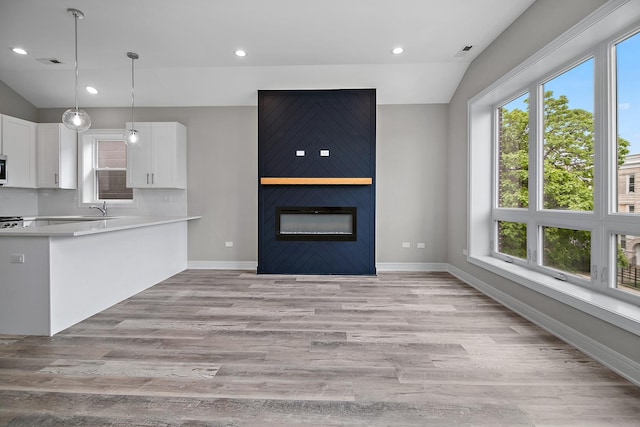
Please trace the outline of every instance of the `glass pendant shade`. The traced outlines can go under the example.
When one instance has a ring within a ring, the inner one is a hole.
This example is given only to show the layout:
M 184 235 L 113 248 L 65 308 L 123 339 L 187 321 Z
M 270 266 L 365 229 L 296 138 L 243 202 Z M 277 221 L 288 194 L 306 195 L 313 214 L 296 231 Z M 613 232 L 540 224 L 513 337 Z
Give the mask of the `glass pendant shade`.
M 129 129 L 127 129 L 124 134 L 125 139 L 125 143 L 129 146 L 135 146 L 139 144 L 140 142 L 140 138 L 137 130 L 133 128 Z
M 84 111 L 78 108 L 78 34 L 77 25 L 78 19 L 84 18 L 84 13 L 74 8 L 70 8 L 66 11 L 74 17 L 75 25 L 75 108 L 66 110 L 62 117 L 62 123 L 68 128 L 77 132 L 83 132 L 90 128 L 91 122 L 89 115 Z
M 80 109 L 69 109 L 65 111 L 62 117 L 62 121 L 65 126 L 70 129 L 79 132 L 85 131 L 90 128 L 91 124 L 91 120 L 88 114 L 84 110 Z

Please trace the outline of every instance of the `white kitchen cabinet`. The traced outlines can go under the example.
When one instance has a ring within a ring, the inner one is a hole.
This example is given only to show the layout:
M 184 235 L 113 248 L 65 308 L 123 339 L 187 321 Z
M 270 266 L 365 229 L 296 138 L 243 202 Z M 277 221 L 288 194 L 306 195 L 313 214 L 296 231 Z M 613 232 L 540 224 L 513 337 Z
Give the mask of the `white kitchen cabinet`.
M 37 187 L 44 188 L 77 189 L 77 136 L 76 132 L 67 128 L 61 123 L 44 123 L 37 126 L 37 156 L 38 162 Z
M 7 156 L 7 182 L 4 187 L 32 188 L 36 188 L 36 136 L 37 124 L 35 123 L 5 115 L 1 115 L 2 136 L 1 153 Z
M 176 122 L 135 122 L 135 128 L 139 131 L 140 141 L 139 146 L 127 147 L 127 188 L 173 188 L 186 189 L 187 182 L 186 175 L 186 126 Z M 132 124 L 126 123 L 128 129 Z

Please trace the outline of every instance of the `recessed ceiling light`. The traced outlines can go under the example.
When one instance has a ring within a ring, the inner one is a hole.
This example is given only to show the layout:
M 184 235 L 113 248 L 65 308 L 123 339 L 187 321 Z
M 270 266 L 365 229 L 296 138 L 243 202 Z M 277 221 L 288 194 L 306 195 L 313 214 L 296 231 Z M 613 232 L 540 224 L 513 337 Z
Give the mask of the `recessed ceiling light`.
M 401 47 L 397 47 L 392 50 L 392 53 L 396 55 L 400 54 L 404 52 L 404 49 Z
M 247 55 L 246 51 L 240 49 L 235 51 L 235 55 L 239 57 L 245 57 Z
M 94 87 L 90 86 L 86 86 L 85 88 L 87 92 L 93 95 L 97 94 L 98 92 L 98 90 Z
M 15 48 L 12 48 L 12 51 L 17 54 L 22 55 L 27 55 L 27 51 L 22 48 L 17 47 L 13 47 Z

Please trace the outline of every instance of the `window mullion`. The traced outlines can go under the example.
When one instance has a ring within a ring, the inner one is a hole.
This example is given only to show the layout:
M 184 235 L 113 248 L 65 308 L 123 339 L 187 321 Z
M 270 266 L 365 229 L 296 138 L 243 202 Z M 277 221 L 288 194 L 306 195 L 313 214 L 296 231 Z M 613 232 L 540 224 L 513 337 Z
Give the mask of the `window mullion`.
M 611 47 L 606 43 L 602 43 L 596 47 L 594 56 L 595 62 L 594 79 L 595 102 L 594 109 L 594 208 L 593 213 L 599 224 L 592 231 L 592 284 L 601 290 L 605 290 L 609 285 L 608 271 L 611 267 L 609 263 L 610 253 L 613 248 L 610 243 L 610 239 L 605 233 L 604 221 L 611 211 L 616 194 L 612 192 L 615 172 L 611 157 L 611 141 L 615 141 L 615 113 L 612 107 L 612 101 L 615 97 L 613 88 Z
M 541 197 L 539 193 L 541 188 L 541 169 L 540 160 L 542 153 L 542 144 L 541 142 L 543 114 L 542 103 L 543 97 L 541 92 L 542 88 L 536 81 L 529 86 L 529 169 L 528 173 L 529 179 L 529 211 L 530 219 L 527 224 L 528 260 L 529 264 L 535 267 L 538 263 L 541 246 L 538 227 L 538 213 L 540 209 L 540 205 Z

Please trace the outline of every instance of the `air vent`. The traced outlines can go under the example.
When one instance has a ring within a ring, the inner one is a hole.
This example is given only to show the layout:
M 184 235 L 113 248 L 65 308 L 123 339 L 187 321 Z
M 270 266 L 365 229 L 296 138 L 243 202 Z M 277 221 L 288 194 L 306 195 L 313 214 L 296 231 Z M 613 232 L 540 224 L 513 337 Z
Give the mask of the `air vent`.
M 64 63 L 60 60 L 55 58 L 38 58 L 37 61 L 42 63 L 46 65 L 55 65 L 62 64 Z
M 455 56 L 456 57 L 463 57 L 469 54 L 473 47 L 472 45 L 466 45 L 458 51 Z

